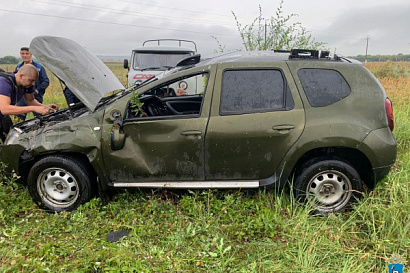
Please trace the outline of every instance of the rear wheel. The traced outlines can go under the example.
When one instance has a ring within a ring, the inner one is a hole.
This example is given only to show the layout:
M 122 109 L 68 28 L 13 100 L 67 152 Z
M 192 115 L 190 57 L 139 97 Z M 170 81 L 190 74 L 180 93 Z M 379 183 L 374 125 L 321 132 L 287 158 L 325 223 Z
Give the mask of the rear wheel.
M 299 172 L 297 172 L 296 179 L 294 183 L 294 191 L 298 200 L 305 202 L 312 203 L 316 212 L 329 213 L 343 211 L 357 198 L 362 190 L 362 184 L 361 179 L 357 171 L 349 164 L 339 160 L 335 160 L 330 160 L 310 161 L 303 165 Z
M 88 162 L 72 158 L 67 156 L 53 155 L 44 158 L 35 163 L 31 169 L 28 176 L 28 186 L 29 192 L 33 200 L 42 208 L 54 211 L 68 211 L 75 210 L 78 206 L 87 202 L 95 195 L 96 188 L 94 175 L 89 167 Z

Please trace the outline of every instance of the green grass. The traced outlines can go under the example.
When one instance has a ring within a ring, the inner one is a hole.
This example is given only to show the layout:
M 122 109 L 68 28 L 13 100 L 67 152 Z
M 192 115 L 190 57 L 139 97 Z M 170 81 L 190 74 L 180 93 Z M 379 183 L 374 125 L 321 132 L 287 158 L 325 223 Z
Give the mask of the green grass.
M 396 125 L 394 133 L 398 143 L 398 156 L 397 161 L 389 176 L 372 191 L 365 194 L 352 211 L 342 214 L 323 216 L 311 216 L 309 207 L 299 206 L 287 191 L 275 192 L 271 190 L 221 190 L 173 191 L 129 190 L 119 191 L 108 204 L 103 205 L 97 197 L 81 207 L 77 211 L 51 214 L 38 209 L 31 199 L 26 188 L 15 182 L 16 178 L 3 176 L 0 169 L 1 184 L 0 189 L 0 272 L 316 272 L 388 272 L 388 265 L 393 254 L 399 254 L 403 260 L 409 261 L 410 255 L 410 157 L 409 142 L 410 134 L 410 101 L 407 89 L 398 86 L 387 90 L 391 98 L 401 98 L 393 101 Z M 124 229 L 129 235 L 116 242 L 107 242 L 107 234 Z M 407 273 L 410 265 L 407 261 L 404 268 Z

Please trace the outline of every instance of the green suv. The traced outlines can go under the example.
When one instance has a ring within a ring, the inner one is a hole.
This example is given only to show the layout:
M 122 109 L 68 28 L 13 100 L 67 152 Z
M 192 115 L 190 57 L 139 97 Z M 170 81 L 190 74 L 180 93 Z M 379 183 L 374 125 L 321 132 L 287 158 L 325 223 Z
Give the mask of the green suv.
M 42 208 L 54 211 L 73 210 L 94 196 L 118 187 L 185 188 L 246 188 L 291 186 L 298 199 L 312 202 L 318 212 L 335 212 L 344 210 L 364 188 L 371 188 L 387 175 L 396 158 L 396 143 L 392 133 L 394 125 L 392 107 L 383 88 L 373 75 L 359 62 L 335 56 L 330 58 L 326 52 L 299 50 L 288 52 L 237 52 L 205 60 L 196 55 L 183 60 L 167 71 L 136 86 L 126 89 L 103 63 L 81 46 L 65 38 L 43 36 L 35 38 L 30 45 L 33 54 L 59 78 L 82 102 L 43 117 L 17 124 L 0 149 L 0 159 L 27 180 L 28 188 L 33 200 Z

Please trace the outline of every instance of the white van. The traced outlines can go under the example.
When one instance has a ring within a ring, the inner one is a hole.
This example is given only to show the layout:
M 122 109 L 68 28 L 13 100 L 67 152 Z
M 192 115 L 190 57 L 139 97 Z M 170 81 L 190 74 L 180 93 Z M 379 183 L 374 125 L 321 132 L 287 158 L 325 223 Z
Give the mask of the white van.
M 124 61 L 124 68 L 128 69 L 127 80 L 127 85 L 129 87 L 142 82 L 168 69 L 176 66 L 179 61 L 196 54 L 197 50 L 196 44 L 192 41 L 187 40 L 169 39 L 159 39 L 157 40 L 148 40 L 144 42 L 142 47 L 137 48 L 132 51 L 130 62 L 130 64 L 126 58 Z M 186 84 L 181 84 L 180 88 L 187 89 Z M 181 45 L 189 45 L 192 47 L 184 47 Z

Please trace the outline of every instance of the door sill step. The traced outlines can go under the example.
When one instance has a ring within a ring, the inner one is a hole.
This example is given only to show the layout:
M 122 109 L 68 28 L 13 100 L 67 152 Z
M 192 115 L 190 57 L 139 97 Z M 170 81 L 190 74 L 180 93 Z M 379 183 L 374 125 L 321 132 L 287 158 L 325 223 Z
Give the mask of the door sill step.
M 195 181 L 187 181 L 179 182 L 181 181 L 155 182 L 137 182 L 133 183 L 125 182 L 121 182 L 113 183 L 113 187 L 129 187 L 152 188 L 170 188 L 193 189 L 198 189 L 221 188 L 259 188 L 259 181 L 255 181 L 201 181 L 203 182 Z

